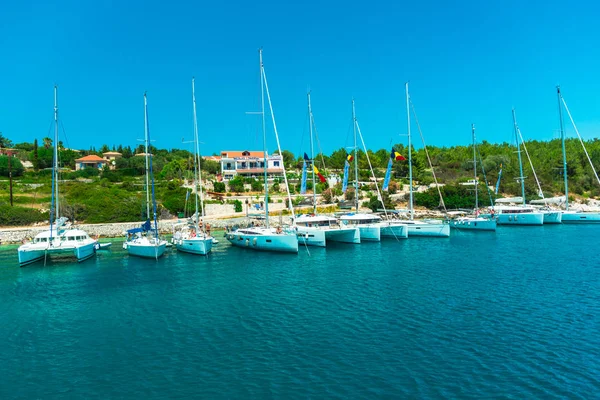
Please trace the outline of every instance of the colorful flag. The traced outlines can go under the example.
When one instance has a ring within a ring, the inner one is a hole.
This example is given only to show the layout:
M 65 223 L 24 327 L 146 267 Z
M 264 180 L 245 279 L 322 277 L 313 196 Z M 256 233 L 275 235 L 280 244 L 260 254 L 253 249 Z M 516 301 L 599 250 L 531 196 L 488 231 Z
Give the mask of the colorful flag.
M 391 160 L 402 161 L 406 160 L 406 158 L 400 154 L 401 153 L 396 152 L 394 148 L 392 148 L 390 156 Z
M 495 194 L 498 194 L 499 187 L 502 174 L 502 164 L 500 164 L 500 170 L 498 176 L 498 178 L 495 189 Z
M 307 153 L 304 153 L 304 160 L 308 162 L 310 162 L 310 158 L 308 157 Z
M 352 162 L 354 160 L 354 156 L 352 154 L 348 154 L 347 159 L 348 162 Z
M 316 166 L 313 165 L 313 167 L 314 173 L 318 176 L 321 183 L 325 183 L 326 182 L 326 178 L 320 173 Z
M 307 160 L 303 161 L 302 175 L 301 182 L 301 186 L 300 193 L 305 195 L 306 191 L 307 171 L 307 165 L 306 161 Z M 306 158 L 306 154 L 305 152 L 305 156 Z
M 382 190 L 387 191 L 388 189 L 389 182 L 391 177 L 391 172 L 393 164 L 393 158 L 389 158 L 391 159 L 388 162 L 388 164 L 384 180 L 382 188 Z
M 350 165 L 348 161 L 345 162 L 344 171 L 344 175 L 343 179 L 342 192 L 345 193 L 346 193 L 348 182 L 349 167 Z

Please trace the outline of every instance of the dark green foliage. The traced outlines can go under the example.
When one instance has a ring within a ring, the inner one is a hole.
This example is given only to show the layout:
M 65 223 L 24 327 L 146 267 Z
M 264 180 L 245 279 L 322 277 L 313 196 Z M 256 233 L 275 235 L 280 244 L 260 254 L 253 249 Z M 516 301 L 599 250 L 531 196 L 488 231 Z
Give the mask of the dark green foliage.
M 212 160 L 201 159 L 201 165 L 202 171 L 203 173 L 207 173 L 215 175 L 219 174 L 221 171 L 219 162 Z
M 15 206 L 11 207 L 8 203 L 0 203 L 0 226 L 18 226 L 29 225 L 40 222 L 48 221 L 48 212 L 42 213 L 40 211 L 26 207 Z
M 472 209 L 475 205 L 475 193 L 472 186 L 454 185 L 447 185 L 440 188 L 447 209 Z M 414 199 L 415 205 L 422 206 L 431 209 L 435 209 L 440 207 L 440 200 L 438 192 L 436 188 L 432 188 L 424 192 L 414 193 Z M 479 202 L 480 206 L 489 206 L 490 204 L 489 196 L 487 192 L 484 188 L 479 188 Z
M 218 193 L 224 193 L 226 190 L 225 183 L 223 182 L 215 182 L 217 181 L 213 182 L 214 191 Z
M 242 206 L 242 202 L 241 201 L 236 199 L 236 200 L 233 201 L 234 209 L 235 212 L 241 212 L 243 208 Z
M 374 212 L 379 210 L 384 209 L 383 205 L 385 203 L 385 209 L 390 210 L 394 210 L 394 205 L 391 201 L 388 193 L 383 191 L 382 196 L 383 200 L 383 204 L 382 203 L 377 197 L 377 195 L 371 195 L 365 205 L 369 208 Z
M 251 183 L 251 190 L 257 192 L 263 191 L 263 187 L 264 187 L 262 182 L 255 179 L 253 179 Z
M 17 177 L 23 175 L 24 168 L 21 162 L 18 158 L 10 156 L 10 159 L 12 174 L 13 177 Z M 9 156 L 0 156 L 0 176 L 9 177 Z
M 231 192 L 240 193 L 244 192 L 244 181 L 242 177 L 238 175 L 235 178 L 229 181 L 229 188 Z
M 143 219 L 145 212 L 145 203 L 143 202 L 141 194 L 135 194 L 113 185 L 109 187 L 95 184 L 88 184 L 76 182 L 72 182 L 61 186 L 61 190 L 65 197 L 63 204 L 66 207 L 70 206 L 73 215 L 68 216 L 73 220 L 84 221 L 88 223 L 117 222 L 137 221 Z

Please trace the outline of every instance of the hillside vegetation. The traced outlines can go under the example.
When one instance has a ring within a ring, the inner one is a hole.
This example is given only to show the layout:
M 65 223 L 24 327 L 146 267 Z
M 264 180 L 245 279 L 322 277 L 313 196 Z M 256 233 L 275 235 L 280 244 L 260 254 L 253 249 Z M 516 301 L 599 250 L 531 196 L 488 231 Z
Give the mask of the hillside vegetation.
M 134 221 L 145 219 L 144 157 L 134 155 L 144 149 L 116 146 L 77 152 L 66 149 L 59 142 L 59 155 L 61 170 L 61 213 L 73 220 L 92 223 Z M 47 169 L 52 165 L 53 143 L 46 137 L 40 147 L 37 142 L 14 145 L 0 134 L 5 144 L 19 150 L 12 166 L 14 185 L 13 207 L 9 206 L 7 155 L 0 158 L 0 207 L 0 225 L 16 225 L 47 221 L 51 192 L 51 171 Z M 192 179 L 193 156 L 189 151 L 177 149 L 168 150 L 151 147 L 156 185 L 156 194 L 160 215 L 166 217 L 184 211 L 186 202 L 193 204 L 193 197 L 182 184 Z M 474 192 L 459 183 L 473 179 L 472 150 L 471 146 L 438 147 L 427 146 L 438 182 L 447 186 L 442 189 L 447 208 L 472 207 Z M 507 143 L 493 144 L 485 141 L 479 144 L 479 164 L 485 172 L 479 171 L 479 179 L 495 186 L 502 165 L 501 196 L 520 196 L 519 169 L 515 146 Z M 545 196 L 560 195 L 564 193 L 561 140 L 525 142 Z M 600 197 L 600 187 L 578 140 L 570 139 L 566 143 L 570 193 L 585 198 Z M 205 189 L 223 193 L 222 202 L 232 193 L 259 195 L 263 190 L 262 181 L 251 178 L 238 178 L 225 184 L 217 179 L 220 169 L 219 163 L 208 160 L 201 160 Z M 124 155 L 115 161 L 114 168 L 74 170 L 75 159 L 91 154 L 99 155 L 112 149 Z M 319 169 L 326 176 L 332 174 L 342 175 L 347 152 L 343 147 L 329 154 L 319 154 L 316 158 Z M 433 176 L 424 149 L 413 150 L 413 179 L 415 183 L 427 185 L 433 183 Z M 298 179 L 301 173 L 302 158 L 288 151 L 283 151 L 284 162 L 294 193 L 299 191 Z M 390 155 L 389 148 L 368 152 L 376 176 L 383 179 Z M 394 161 L 390 194 L 402 183 L 408 183 L 408 161 Z M 528 159 L 522 151 L 526 193 L 529 199 L 538 198 L 538 190 Z M 439 199 L 436 189 L 415 195 L 416 204 L 431 208 L 439 207 Z M 371 176 L 364 151 L 358 151 L 359 181 L 369 181 Z M 585 143 L 593 164 L 600 167 L 600 140 L 594 139 Z M 374 209 L 379 208 L 372 183 L 361 188 L 364 203 Z M 340 184 L 325 193 L 328 185 L 318 183 L 316 190 L 330 198 L 341 195 Z M 479 193 L 483 204 L 489 202 L 486 188 L 481 184 Z M 282 189 L 280 181 L 271 182 L 271 190 L 276 193 Z M 401 154 L 407 157 L 407 148 L 401 144 L 393 146 Z M 28 160 L 34 167 L 28 170 L 22 166 Z M 384 200 L 388 206 L 394 206 L 386 193 Z M 349 179 L 354 180 L 354 171 L 351 167 Z

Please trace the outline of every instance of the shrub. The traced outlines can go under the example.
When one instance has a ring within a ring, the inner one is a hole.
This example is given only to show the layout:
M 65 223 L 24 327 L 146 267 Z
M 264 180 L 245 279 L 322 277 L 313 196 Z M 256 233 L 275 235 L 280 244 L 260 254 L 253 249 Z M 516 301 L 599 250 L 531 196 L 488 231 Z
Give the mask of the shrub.
M 15 177 L 23 175 L 24 169 L 23 165 L 19 159 L 15 157 L 11 157 L 11 164 L 12 176 Z M 8 177 L 9 175 L 9 170 L 8 166 L 9 158 L 8 156 L 0 156 L 0 175 Z
M 252 191 L 259 191 L 259 192 L 263 190 L 263 184 L 259 181 L 255 179 L 254 178 L 251 182 L 251 187 Z
M 30 208 L 17 206 L 12 207 L 5 203 L 0 203 L 0 226 L 17 226 L 30 225 L 39 222 L 48 221 L 49 217 L 48 211 L 43 213 L 38 210 Z
M 242 177 L 238 175 L 233 179 L 229 181 L 229 188 L 231 192 L 241 193 L 244 192 L 244 181 Z
M 226 190 L 225 184 L 224 182 L 220 182 L 215 181 L 213 184 L 214 191 L 218 193 L 224 193 Z
M 241 212 L 243 210 L 242 203 L 241 201 L 236 199 L 236 200 L 233 201 L 234 209 L 235 212 Z

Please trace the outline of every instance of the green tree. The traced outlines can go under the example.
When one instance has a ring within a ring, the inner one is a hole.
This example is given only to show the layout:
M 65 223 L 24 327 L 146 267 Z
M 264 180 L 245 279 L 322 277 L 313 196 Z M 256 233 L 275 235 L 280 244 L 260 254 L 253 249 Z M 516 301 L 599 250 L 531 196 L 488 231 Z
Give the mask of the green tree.
M 349 154 L 345 148 L 341 148 L 337 150 L 336 150 L 330 155 L 329 160 L 329 167 L 332 169 L 336 169 L 340 170 L 344 168 L 344 165 L 348 155 Z
M 10 156 L 0 156 L 0 175 L 7 177 L 9 176 L 9 157 L 10 157 L 11 166 L 12 172 L 13 177 L 21 176 L 23 174 L 24 168 L 20 160 L 16 157 Z
M 2 132 L 0 132 L 0 148 L 11 148 L 13 144 L 12 141 L 2 135 Z
M 34 171 L 38 172 L 40 165 L 39 161 L 38 148 L 38 143 L 37 139 L 38 138 L 34 139 L 33 147 L 32 152 L 33 150 L 33 155 L 32 159 L 30 156 L 30 159 L 33 165 Z
M 236 176 L 236 177 L 229 181 L 228 185 L 231 192 L 240 193 L 244 192 L 244 182 L 243 178 L 239 175 Z
M 53 143 L 52 139 L 49 137 L 44 137 L 43 140 L 44 148 L 49 149 L 52 147 L 52 143 Z
M 213 184 L 214 191 L 218 193 L 224 193 L 226 190 L 225 184 L 226 183 L 214 181 Z

